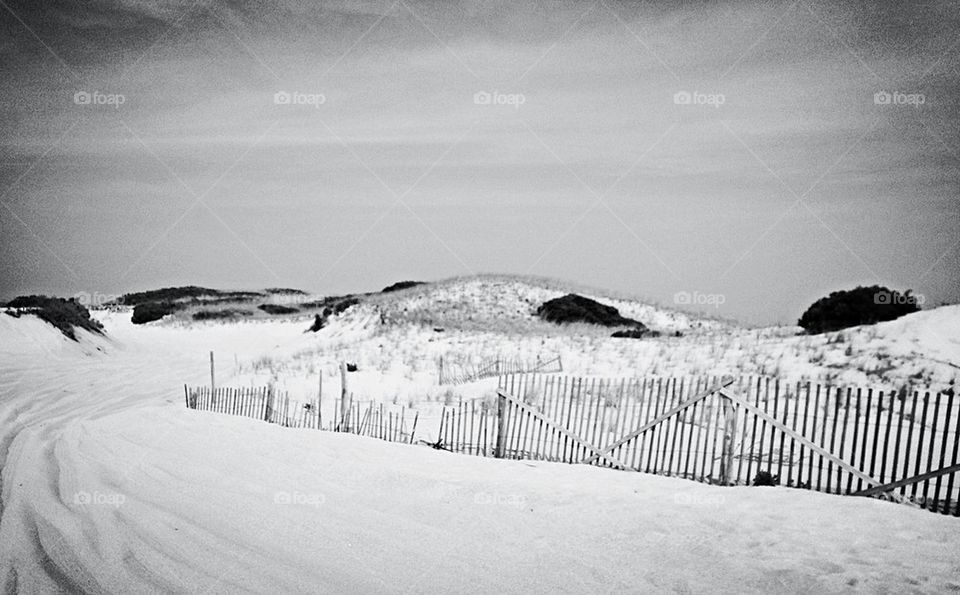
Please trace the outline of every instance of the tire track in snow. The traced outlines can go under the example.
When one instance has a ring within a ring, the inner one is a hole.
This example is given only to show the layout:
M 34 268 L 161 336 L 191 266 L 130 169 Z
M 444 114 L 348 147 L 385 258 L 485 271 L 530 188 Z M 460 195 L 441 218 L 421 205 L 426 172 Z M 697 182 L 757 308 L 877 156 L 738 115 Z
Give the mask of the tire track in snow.
M 80 460 L 75 445 L 63 442 L 67 433 L 80 440 L 89 439 L 79 424 L 99 419 L 151 402 L 163 404 L 165 388 L 183 381 L 171 371 L 180 365 L 169 366 L 148 358 L 119 355 L 111 357 L 68 357 L 45 350 L 40 357 L 51 361 L 46 365 L 38 365 L 29 358 L 19 358 L 2 373 L 0 411 L 0 578 L 4 591 L 30 591 L 105 592 L 101 584 L 85 569 L 81 560 L 101 556 L 105 531 L 115 529 L 118 518 L 97 511 L 77 510 L 76 494 L 115 490 L 116 483 L 89 473 L 88 461 Z M 129 568 L 147 584 L 151 584 L 140 563 Z M 135 560 L 129 550 L 121 558 Z M 95 473 L 109 474 L 94 464 Z M 143 379 L 158 378 L 152 385 Z M 97 452 L 89 458 L 96 463 Z

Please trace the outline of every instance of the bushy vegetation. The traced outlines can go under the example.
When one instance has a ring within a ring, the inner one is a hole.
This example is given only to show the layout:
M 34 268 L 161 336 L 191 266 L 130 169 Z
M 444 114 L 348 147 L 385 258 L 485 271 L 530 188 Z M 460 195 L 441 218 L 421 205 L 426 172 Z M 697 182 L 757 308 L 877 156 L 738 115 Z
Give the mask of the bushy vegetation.
M 208 320 L 212 320 L 231 319 L 248 316 L 252 316 L 253 312 L 246 310 L 226 308 L 218 310 L 201 310 L 193 313 L 192 318 L 199 321 Z
M 846 328 L 896 319 L 902 316 L 919 310 L 916 299 L 909 290 L 903 294 L 885 287 L 875 285 L 868 287 L 859 286 L 854 289 L 832 292 L 829 296 L 819 299 L 806 310 L 797 323 L 811 334 L 815 334 L 839 330 Z
M 73 299 L 66 299 L 37 295 L 18 297 L 8 303 L 7 307 L 27 310 L 31 313 L 60 330 L 69 339 L 76 341 L 75 328 L 80 328 L 96 334 L 103 334 L 103 327 L 99 321 L 91 318 L 87 308 Z
M 143 324 L 161 319 L 165 316 L 173 313 L 181 309 L 180 305 L 176 303 L 167 301 L 153 302 L 148 301 L 139 304 L 134 307 L 131 320 L 133 324 Z
M 268 314 L 275 315 L 294 314 L 300 311 L 298 308 L 276 304 L 265 303 L 257 306 L 258 309 Z
M 651 338 L 660 336 L 659 332 L 642 327 L 632 328 L 633 329 L 620 330 L 613 333 L 610 337 L 617 338 L 631 338 L 638 339 L 650 337 Z
M 325 326 L 326 322 L 326 318 L 320 314 L 316 314 L 314 321 L 311 325 L 305 332 L 317 332 Z
M 120 300 L 123 304 L 134 307 L 131 321 L 135 324 L 142 324 L 160 319 L 167 315 L 194 306 L 210 306 L 216 304 L 235 302 L 247 302 L 264 297 L 265 293 L 250 291 L 224 291 L 196 286 L 184 286 L 182 287 L 171 287 L 125 294 Z M 216 318 L 217 314 L 211 314 L 198 312 L 192 316 L 196 320 Z
M 381 290 L 381 293 L 388 293 L 405 289 L 425 284 L 424 282 L 405 280 L 407 281 L 400 281 L 388 286 Z
M 602 304 L 594 300 L 575 294 L 569 294 L 544 302 L 537 310 L 537 315 L 546 321 L 560 324 L 569 323 L 586 323 L 610 327 L 629 326 L 638 329 L 646 329 L 645 325 L 637 321 L 622 316 L 616 308 Z
M 266 288 L 264 291 L 269 294 L 294 295 L 307 295 L 307 292 L 299 289 L 291 288 L 279 288 L 276 287 L 272 288 Z
M 329 298 L 321 314 L 315 315 L 314 323 L 307 329 L 311 332 L 316 332 L 325 327 L 330 317 L 341 313 L 360 302 L 359 298 L 355 296 L 345 296 L 337 298 Z
M 133 306 L 150 302 L 171 302 L 182 300 L 201 298 L 217 298 L 217 301 L 250 299 L 262 297 L 263 293 L 248 291 L 224 291 L 196 286 L 185 286 L 181 287 L 171 287 L 125 294 L 121 297 L 124 305 Z
M 318 309 L 335 308 L 342 303 L 348 303 L 347 307 L 342 307 L 337 313 L 341 312 L 351 305 L 359 303 L 361 297 L 367 296 L 370 294 L 348 294 L 337 296 L 328 296 L 315 301 L 305 302 L 299 304 L 302 309 Z
M 349 308 L 360 303 L 359 298 L 350 296 L 333 304 L 330 309 L 330 315 L 337 315 L 343 312 Z
M 753 486 L 775 486 L 779 485 L 779 475 L 774 475 L 767 471 L 759 471 L 753 481 Z

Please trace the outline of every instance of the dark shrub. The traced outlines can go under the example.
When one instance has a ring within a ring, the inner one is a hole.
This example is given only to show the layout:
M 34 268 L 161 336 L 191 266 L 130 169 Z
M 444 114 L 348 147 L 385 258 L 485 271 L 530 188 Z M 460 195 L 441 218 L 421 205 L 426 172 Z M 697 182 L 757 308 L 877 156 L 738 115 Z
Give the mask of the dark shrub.
M 246 316 L 252 316 L 252 312 L 248 310 L 242 310 L 225 308 L 221 310 L 201 310 L 193 313 L 192 318 L 199 321 L 208 320 L 229 319 Z
M 299 289 L 291 288 L 278 288 L 268 288 L 264 290 L 266 293 L 271 294 L 294 295 L 307 295 L 307 292 Z
M 272 315 L 292 314 L 301 311 L 297 308 L 275 304 L 262 304 L 257 307 L 258 309 Z
M 614 338 L 630 338 L 639 339 L 647 337 L 656 337 L 660 336 L 660 332 L 651 330 L 644 328 L 639 327 L 630 329 L 617 331 L 610 335 Z
M 910 290 L 903 294 L 877 285 L 869 287 L 859 286 L 852 290 L 836 291 L 812 304 L 800 318 L 797 324 L 811 334 L 833 331 L 855 326 L 891 320 L 919 310 L 916 297 L 912 295 Z
M 315 315 L 315 319 L 313 323 L 307 330 L 309 332 L 316 332 L 320 330 L 324 327 L 326 322 L 326 317 L 319 315 Z
M 344 309 L 359 302 L 359 298 L 353 294 L 347 294 L 349 295 L 337 296 L 329 296 L 316 301 L 304 302 L 299 304 L 301 308 L 308 309 L 318 309 L 333 308 L 341 303 L 346 302 L 348 305 L 342 308 Z
M 359 299 L 355 297 L 347 297 L 338 302 L 335 303 L 332 308 L 332 315 L 337 315 L 343 312 L 349 308 L 355 305 L 361 303 Z
M 142 324 L 162 319 L 165 316 L 173 313 L 180 309 L 178 305 L 172 302 L 145 302 L 134 306 L 131 320 L 133 324 Z
M 424 282 L 414 281 L 400 281 L 388 286 L 381 290 L 381 293 L 387 293 L 401 290 L 406 289 L 424 284 Z
M 81 328 L 96 334 L 103 334 L 103 327 L 99 321 L 92 319 L 86 307 L 72 299 L 66 299 L 44 296 L 33 295 L 18 297 L 8 303 L 6 307 L 25 309 L 56 328 L 70 339 L 76 341 L 75 328 Z
M 347 372 L 354 372 L 358 371 L 358 367 L 356 364 L 352 363 L 348 363 L 347 362 L 346 367 Z
M 620 326 L 627 326 L 645 329 L 645 325 L 637 321 L 621 316 L 616 308 L 602 304 L 594 300 L 574 294 L 570 294 L 550 300 L 542 304 L 537 310 L 537 315 L 547 321 L 557 323 L 572 323 L 581 322 L 611 327 Z
M 779 475 L 773 475 L 767 471 L 759 471 L 753 481 L 753 486 L 775 486 L 779 484 Z
M 315 315 L 314 323 L 307 330 L 311 332 L 316 332 L 325 327 L 330 317 L 341 313 L 360 302 L 359 298 L 352 296 L 327 298 L 322 314 Z

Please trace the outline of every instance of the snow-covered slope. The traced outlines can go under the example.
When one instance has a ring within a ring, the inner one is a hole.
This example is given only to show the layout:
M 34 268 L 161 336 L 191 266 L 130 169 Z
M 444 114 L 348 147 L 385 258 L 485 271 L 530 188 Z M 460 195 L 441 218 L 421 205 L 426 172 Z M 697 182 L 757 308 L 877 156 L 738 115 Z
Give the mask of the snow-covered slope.
M 81 329 L 76 329 L 77 341 L 70 340 L 58 329 L 31 314 L 23 314 L 15 317 L 0 311 L 0 358 L 25 358 L 42 363 L 43 358 L 57 358 L 71 354 L 80 353 L 89 355 L 109 349 L 112 344 L 109 338 L 91 333 Z
M 359 378 L 374 399 L 389 394 L 376 389 L 381 383 L 404 400 L 435 396 L 429 386 L 436 383 L 440 357 L 449 365 L 469 365 L 498 358 L 533 361 L 561 356 L 564 371 L 574 375 L 615 376 L 732 374 L 777 376 L 785 380 L 878 386 L 890 389 L 931 387 L 938 390 L 957 382 L 960 360 L 960 306 L 948 306 L 914 313 L 898 320 L 818 335 L 801 335 L 796 327 L 747 329 L 633 302 L 599 298 L 657 329 L 684 329 L 680 338 L 669 335 L 639 340 L 610 338 L 608 329 L 578 325 L 555 325 L 540 321 L 533 315 L 538 305 L 570 289 L 553 289 L 510 278 L 472 278 L 445 282 L 381 296 L 345 312 L 313 337 L 315 341 L 290 357 L 272 360 L 272 369 L 283 369 L 281 376 L 291 381 L 308 369 L 325 368 L 334 373 L 338 360 L 360 363 Z M 305 379 L 309 388 L 316 382 Z
M 596 289 L 586 288 L 570 283 L 534 277 L 499 275 L 479 275 L 427 284 L 374 298 L 372 302 L 378 305 L 388 320 L 410 322 L 457 328 L 495 330 L 506 333 L 531 332 L 547 333 L 552 325 L 541 323 L 536 316 L 536 309 L 544 302 L 569 293 L 577 293 L 617 308 L 623 316 L 641 321 L 650 328 L 665 332 L 720 329 L 732 326 L 726 323 L 652 305 L 637 299 L 629 299 Z

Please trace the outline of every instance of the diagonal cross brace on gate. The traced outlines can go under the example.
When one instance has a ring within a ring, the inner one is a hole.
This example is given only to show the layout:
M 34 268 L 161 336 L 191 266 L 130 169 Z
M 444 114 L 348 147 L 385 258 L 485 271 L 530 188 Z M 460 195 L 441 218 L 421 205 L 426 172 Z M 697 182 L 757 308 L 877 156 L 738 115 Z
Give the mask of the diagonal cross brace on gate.
M 607 453 L 602 452 L 600 448 L 584 441 L 584 440 L 564 428 L 560 427 L 557 423 L 547 418 L 537 411 L 525 403 L 502 390 L 497 390 L 499 397 L 509 402 L 528 413 L 538 420 L 573 442 L 574 445 L 581 447 L 588 451 L 596 454 L 594 460 L 601 458 L 605 459 L 613 463 L 619 468 L 634 470 L 631 466 L 614 456 Z M 504 417 L 501 412 L 500 419 L 503 421 Z
M 885 484 L 875 486 L 861 490 L 852 494 L 855 496 L 872 496 L 893 490 L 901 487 L 906 486 L 936 478 L 953 473 L 960 472 L 960 464 L 956 464 L 937 470 L 931 471 Z
M 727 404 L 741 406 L 747 411 L 761 418 L 793 439 L 871 486 L 881 486 L 882 482 L 863 472 L 790 428 L 758 407 L 741 398 L 727 393 L 725 389 L 734 383 L 735 379 L 726 379 L 720 383 L 697 394 L 686 401 L 677 405 L 614 443 L 594 452 L 595 453 L 579 462 L 589 464 L 601 458 L 607 458 L 611 452 L 668 419 L 713 394 L 717 394 L 724 399 Z M 724 441 L 724 468 L 729 469 L 729 461 L 732 457 L 731 432 L 728 428 Z M 733 422 L 734 416 L 729 414 L 728 421 Z M 730 483 L 724 472 L 724 483 Z M 895 495 L 895 499 L 902 500 Z
M 625 436 L 619 440 L 588 457 L 579 462 L 585 464 L 590 464 L 602 457 L 606 457 L 608 453 L 625 444 L 682 411 L 726 387 L 734 383 L 736 381 L 733 378 L 724 380 L 717 384 L 697 394 L 658 416 L 638 429 Z
M 744 400 L 721 391 L 721 396 L 743 407 L 747 410 L 763 419 L 795 440 L 856 477 L 874 486 L 881 486 L 882 482 L 861 471 L 854 466 L 807 439 L 758 407 Z

